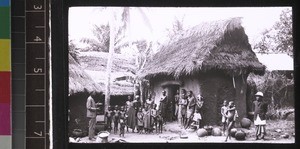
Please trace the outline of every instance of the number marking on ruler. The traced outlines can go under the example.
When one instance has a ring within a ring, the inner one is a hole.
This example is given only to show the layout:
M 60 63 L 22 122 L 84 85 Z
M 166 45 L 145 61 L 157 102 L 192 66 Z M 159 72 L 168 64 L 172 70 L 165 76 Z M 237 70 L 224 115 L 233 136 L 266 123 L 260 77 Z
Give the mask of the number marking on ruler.
M 28 139 L 28 145 L 26 141 L 26 147 L 33 149 L 38 147 L 43 146 L 44 149 L 48 149 L 47 143 L 47 139 L 49 139 L 49 134 L 46 129 L 47 129 L 47 98 L 47 72 L 46 74 L 47 68 L 47 40 L 47 6 L 48 0 L 37 0 L 39 1 L 31 0 L 25 0 L 25 18 L 26 30 L 25 29 L 26 36 L 25 45 L 26 43 L 25 57 L 26 61 L 26 82 L 30 88 L 25 90 L 30 94 L 26 94 L 26 105 L 27 110 L 33 113 L 37 110 L 39 111 L 43 110 L 43 114 L 38 118 L 32 119 L 31 115 L 27 115 L 31 118 L 26 118 L 26 122 L 33 126 L 26 126 L 26 140 Z M 35 49 L 40 50 L 43 45 L 44 55 L 39 55 L 28 53 L 26 51 L 35 50 Z M 45 104 L 39 105 L 35 105 L 37 100 L 43 98 Z M 33 81 L 36 79 L 40 79 L 43 75 L 43 82 L 39 81 Z M 37 142 L 33 144 L 29 143 L 33 141 Z M 37 64 L 41 64 L 43 61 L 43 65 L 34 65 Z M 31 88 L 38 85 L 39 87 L 35 88 Z M 26 20 L 30 20 L 30 22 L 26 21 Z M 29 93 L 28 91 L 32 92 L 34 93 Z M 34 130 L 38 128 L 40 130 Z

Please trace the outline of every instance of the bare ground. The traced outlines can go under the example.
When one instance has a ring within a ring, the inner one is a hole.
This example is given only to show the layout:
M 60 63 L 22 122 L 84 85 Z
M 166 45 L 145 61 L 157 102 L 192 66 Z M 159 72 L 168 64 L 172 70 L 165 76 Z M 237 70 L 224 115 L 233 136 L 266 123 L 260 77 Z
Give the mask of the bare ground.
M 131 143 L 225 143 L 225 136 L 214 136 L 198 137 L 196 132 L 189 132 L 179 127 L 179 125 L 175 122 L 171 122 L 173 123 L 168 123 L 164 126 L 164 130 L 162 134 L 158 134 L 154 133 L 150 134 L 145 134 L 131 133 L 131 131 L 125 134 L 125 138 L 121 137 L 117 134 L 110 134 L 108 138 L 109 142 L 121 141 Z M 231 143 L 271 143 L 288 144 L 295 143 L 295 139 L 293 135 L 295 131 L 294 125 L 294 121 L 280 120 L 269 120 L 266 128 L 267 130 L 267 134 L 264 140 L 255 140 L 255 129 L 253 125 L 248 129 L 240 128 L 236 128 L 239 130 L 243 130 L 247 134 L 245 140 L 239 141 L 234 138 L 226 142 Z M 95 141 L 89 141 L 87 137 L 86 137 L 75 140 L 71 142 L 84 143 L 100 143 L 101 139 L 99 138 Z M 183 132 L 187 134 L 188 138 L 184 139 L 180 138 L 180 134 Z M 288 134 L 288 138 L 284 138 L 281 136 L 286 133 Z M 214 126 L 217 127 L 219 126 Z

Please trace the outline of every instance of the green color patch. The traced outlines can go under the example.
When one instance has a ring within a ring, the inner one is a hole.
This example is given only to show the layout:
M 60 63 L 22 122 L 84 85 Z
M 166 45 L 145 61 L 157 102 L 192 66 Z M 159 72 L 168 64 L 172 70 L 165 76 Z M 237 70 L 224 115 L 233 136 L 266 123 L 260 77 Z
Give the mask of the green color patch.
M 0 7 L 0 39 L 10 39 L 10 7 Z

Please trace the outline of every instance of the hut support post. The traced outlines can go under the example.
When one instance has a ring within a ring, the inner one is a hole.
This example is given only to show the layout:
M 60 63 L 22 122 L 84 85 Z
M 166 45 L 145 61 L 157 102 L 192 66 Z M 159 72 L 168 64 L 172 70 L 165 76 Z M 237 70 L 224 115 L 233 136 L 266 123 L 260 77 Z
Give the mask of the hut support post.
M 236 88 L 235 84 L 235 80 L 234 76 L 232 77 L 233 83 L 233 87 Z

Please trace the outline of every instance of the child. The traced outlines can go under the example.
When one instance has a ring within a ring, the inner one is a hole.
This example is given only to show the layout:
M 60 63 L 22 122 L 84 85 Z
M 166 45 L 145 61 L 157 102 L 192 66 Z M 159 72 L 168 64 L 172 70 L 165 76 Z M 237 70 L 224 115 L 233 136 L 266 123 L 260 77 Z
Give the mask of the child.
M 152 130 L 154 126 L 157 134 L 158 133 L 157 126 L 157 110 L 156 109 L 157 105 L 155 104 L 153 104 L 151 111 L 151 124 Z
M 223 107 L 222 105 L 221 110 L 222 120 L 221 120 L 223 127 L 223 134 L 225 134 L 226 126 L 226 119 L 227 105 L 228 104 L 226 99 L 225 101 L 224 99 L 223 103 Z
M 143 115 L 142 108 L 139 108 L 137 114 L 137 123 L 138 129 L 137 127 L 138 133 L 142 134 L 143 128 Z
M 160 111 L 158 116 L 157 116 L 158 130 L 159 133 L 162 133 L 163 127 L 162 129 L 164 121 L 162 116 Z
M 236 119 L 238 116 L 238 114 L 233 101 L 230 101 L 228 105 L 227 112 L 226 111 L 227 125 L 227 135 L 225 141 L 226 143 L 227 141 L 228 138 L 231 139 L 230 132 L 231 130 L 234 126 Z
M 107 131 L 111 132 L 112 128 L 112 122 L 113 112 L 111 106 L 108 106 L 108 109 L 105 114 L 107 129 Z
M 117 134 L 118 128 L 119 119 L 120 113 L 118 105 L 115 106 L 115 107 L 113 119 L 114 123 L 114 134 Z
M 120 132 L 119 136 L 122 137 L 120 136 L 124 137 L 125 131 L 125 126 L 126 124 L 124 119 L 122 118 L 119 119 L 120 127 Z
M 127 130 L 127 132 L 129 132 L 128 130 L 129 126 L 128 123 L 128 119 L 129 115 L 128 117 L 129 112 L 128 114 L 129 108 L 129 104 L 131 103 L 126 103 L 128 104 L 124 107 L 125 117 L 125 126 Z
M 123 105 L 120 110 L 119 125 L 120 123 L 120 135 L 119 133 L 120 137 L 122 137 L 120 136 L 124 137 L 125 130 L 126 120 L 126 114 L 124 110 L 124 109 Z
M 196 111 L 193 115 L 192 119 L 192 123 L 191 126 L 196 126 L 198 130 L 200 127 L 200 123 L 202 118 L 200 113 L 200 109 L 196 109 Z

